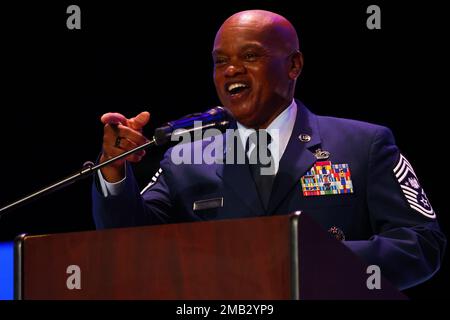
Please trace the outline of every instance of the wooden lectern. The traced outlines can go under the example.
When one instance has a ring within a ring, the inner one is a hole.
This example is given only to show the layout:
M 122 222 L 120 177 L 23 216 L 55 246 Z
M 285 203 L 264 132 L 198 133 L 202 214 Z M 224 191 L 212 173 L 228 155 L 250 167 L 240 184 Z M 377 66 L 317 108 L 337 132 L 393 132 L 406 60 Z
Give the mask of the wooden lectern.
M 342 243 L 334 239 L 307 215 L 299 212 L 293 214 L 258 218 L 177 224 L 34 236 L 22 235 L 16 239 L 15 256 L 15 294 L 17 299 L 223 299 L 404 299 L 406 298 L 382 277 L 380 289 L 368 289 L 367 280 L 370 276 L 367 272 L 367 266 Z M 78 283 L 78 289 L 71 286 L 74 276 Z

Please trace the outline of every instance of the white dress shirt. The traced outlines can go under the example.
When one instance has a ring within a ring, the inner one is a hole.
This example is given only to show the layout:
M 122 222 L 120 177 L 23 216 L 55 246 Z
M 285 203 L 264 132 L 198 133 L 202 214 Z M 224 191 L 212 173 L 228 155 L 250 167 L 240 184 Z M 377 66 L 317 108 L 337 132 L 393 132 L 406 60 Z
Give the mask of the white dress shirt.
M 274 173 L 278 173 L 279 163 L 288 143 L 294 126 L 297 113 L 297 106 L 294 99 L 291 104 L 281 113 L 277 116 L 265 130 L 272 136 L 272 141 L 268 147 L 274 160 Z M 250 129 L 237 122 L 239 133 L 243 146 L 245 146 L 248 138 L 252 132 L 255 132 L 255 129 Z M 255 146 L 252 140 L 247 154 L 248 155 L 251 153 Z

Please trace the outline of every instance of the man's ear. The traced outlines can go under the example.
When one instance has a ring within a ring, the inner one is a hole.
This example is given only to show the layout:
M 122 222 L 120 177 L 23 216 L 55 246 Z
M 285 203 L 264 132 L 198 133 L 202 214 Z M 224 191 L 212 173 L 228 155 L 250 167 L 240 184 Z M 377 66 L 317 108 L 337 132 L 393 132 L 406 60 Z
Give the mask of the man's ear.
M 290 79 L 295 80 L 296 80 L 301 73 L 303 66 L 303 54 L 299 51 L 297 50 L 291 55 L 290 60 L 290 64 L 289 75 Z

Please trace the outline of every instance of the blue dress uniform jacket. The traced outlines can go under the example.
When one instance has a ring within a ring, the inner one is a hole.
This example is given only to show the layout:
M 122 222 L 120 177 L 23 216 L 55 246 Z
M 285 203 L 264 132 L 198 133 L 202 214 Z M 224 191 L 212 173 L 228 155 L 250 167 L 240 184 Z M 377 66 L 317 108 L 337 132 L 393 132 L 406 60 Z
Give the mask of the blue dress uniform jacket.
M 447 239 L 441 232 L 432 209 L 412 168 L 396 146 L 391 131 L 385 127 L 357 121 L 320 116 L 311 113 L 300 101 L 296 101 L 298 107 L 296 123 L 286 149 L 281 159 L 267 211 L 263 207 L 258 195 L 248 165 L 224 164 L 186 164 L 176 165 L 171 161 L 170 148 L 161 162 L 161 168 L 150 185 L 142 195 L 132 173 L 131 167 L 127 167 L 126 187 L 119 195 L 104 197 L 99 188 L 97 180 L 93 187 L 93 210 L 95 225 L 100 229 L 107 228 L 207 220 L 253 217 L 268 215 L 286 214 L 300 210 L 310 215 L 327 230 L 334 226 L 345 234 L 345 244 L 368 263 L 378 265 L 383 275 L 400 289 L 405 289 L 428 279 L 439 269 Z M 303 196 L 301 179 L 318 161 L 314 153 L 319 148 L 330 153 L 329 160 L 334 164 L 347 164 L 351 174 L 353 193 L 312 196 Z M 197 148 L 199 144 L 192 144 L 191 148 Z

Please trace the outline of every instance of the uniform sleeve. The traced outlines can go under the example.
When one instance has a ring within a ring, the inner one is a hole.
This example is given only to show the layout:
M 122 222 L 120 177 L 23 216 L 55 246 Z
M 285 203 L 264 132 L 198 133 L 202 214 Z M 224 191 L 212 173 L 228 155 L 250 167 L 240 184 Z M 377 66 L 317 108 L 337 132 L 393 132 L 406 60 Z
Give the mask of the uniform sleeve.
M 394 141 L 393 135 L 389 129 L 381 127 L 375 135 L 370 151 L 368 167 L 367 194 L 366 193 L 369 214 L 374 236 L 365 241 L 345 241 L 346 245 L 370 264 L 379 265 L 382 275 L 401 290 L 411 287 L 428 279 L 439 269 L 443 256 L 446 244 L 446 238 L 440 230 L 434 211 L 410 164 L 400 153 Z
M 99 180 L 96 174 L 92 188 L 92 200 L 94 221 L 97 229 L 127 227 L 168 223 L 172 222 L 171 214 L 172 208 L 172 202 L 171 191 L 166 181 L 169 170 L 168 162 L 164 160 L 161 163 L 161 168 L 153 177 L 149 185 L 144 189 L 142 195 L 134 175 L 131 165 L 127 163 L 127 177 L 122 183 L 119 193 L 105 197 L 99 184 Z

